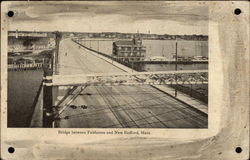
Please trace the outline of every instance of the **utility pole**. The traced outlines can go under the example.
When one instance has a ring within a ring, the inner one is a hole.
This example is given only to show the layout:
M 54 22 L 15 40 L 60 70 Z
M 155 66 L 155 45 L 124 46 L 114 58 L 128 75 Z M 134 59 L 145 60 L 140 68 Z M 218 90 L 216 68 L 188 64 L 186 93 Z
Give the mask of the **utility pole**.
M 176 60 L 175 67 L 176 72 L 177 70 L 177 62 L 178 64 L 177 59 L 178 61 L 177 54 L 178 56 L 177 51 L 177 46 L 178 48 L 177 43 L 177 36 L 176 39 L 176 45 L 175 49 L 176 47 L 175 58 L 175 62 Z M 175 79 L 176 83 L 175 92 L 175 97 L 177 97 L 177 76 L 176 74 Z
M 134 62 L 132 60 L 132 71 L 133 73 L 134 66 Z
M 178 56 L 177 51 L 177 46 L 178 48 L 177 43 L 177 39 L 176 41 L 176 45 L 175 49 L 176 47 L 175 58 L 176 58 L 175 61 L 176 61 L 175 65 L 175 69 L 177 72 L 177 59 L 178 61 L 177 54 Z
M 162 57 L 164 57 L 163 50 L 164 52 L 164 46 L 162 46 Z
M 97 41 L 98 43 L 98 53 L 99 51 L 99 40 Z

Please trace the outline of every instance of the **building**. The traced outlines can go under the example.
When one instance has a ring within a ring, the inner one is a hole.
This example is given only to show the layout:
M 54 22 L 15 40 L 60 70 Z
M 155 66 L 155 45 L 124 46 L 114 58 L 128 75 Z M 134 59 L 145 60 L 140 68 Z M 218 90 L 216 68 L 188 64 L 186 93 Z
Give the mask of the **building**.
M 143 61 L 146 53 L 146 47 L 142 45 L 142 40 L 139 38 L 134 38 L 131 40 L 123 40 L 117 41 L 113 43 L 113 49 L 112 56 L 118 60 L 121 61 L 128 62 L 139 61 Z

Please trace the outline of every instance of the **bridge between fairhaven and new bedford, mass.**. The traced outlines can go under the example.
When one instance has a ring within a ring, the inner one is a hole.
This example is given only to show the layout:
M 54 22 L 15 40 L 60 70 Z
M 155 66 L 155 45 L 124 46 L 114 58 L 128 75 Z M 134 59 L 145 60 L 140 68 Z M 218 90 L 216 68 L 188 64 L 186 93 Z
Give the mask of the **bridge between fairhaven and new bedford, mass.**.
M 44 68 L 44 75 L 43 82 L 37 96 L 35 107 L 31 122 L 31 127 L 80 128 L 207 128 L 208 124 L 208 106 L 200 101 L 193 98 L 172 88 L 171 85 L 180 84 L 208 84 L 208 70 L 185 70 L 171 71 L 149 72 L 137 72 L 129 67 L 122 64 L 111 57 L 100 52 L 84 46 L 79 39 L 65 38 L 61 38 L 58 36 L 56 42 L 56 48 L 54 54 L 49 63 Z

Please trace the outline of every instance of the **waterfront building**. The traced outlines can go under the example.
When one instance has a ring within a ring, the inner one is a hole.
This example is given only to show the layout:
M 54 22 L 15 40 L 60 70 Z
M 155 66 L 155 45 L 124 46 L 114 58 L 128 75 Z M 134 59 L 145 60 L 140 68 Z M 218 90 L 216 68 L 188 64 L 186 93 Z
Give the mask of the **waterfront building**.
M 146 47 L 142 45 L 142 41 L 140 38 L 136 37 L 131 40 L 123 40 L 117 41 L 113 43 L 113 49 L 112 56 L 118 60 L 120 61 L 127 62 L 139 61 L 143 61 L 146 53 Z

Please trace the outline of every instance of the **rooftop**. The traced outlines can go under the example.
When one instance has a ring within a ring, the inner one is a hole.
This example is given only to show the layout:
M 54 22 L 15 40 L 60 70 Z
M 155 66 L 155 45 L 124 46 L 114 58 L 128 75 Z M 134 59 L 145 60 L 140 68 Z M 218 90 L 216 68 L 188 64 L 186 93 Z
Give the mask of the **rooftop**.
M 136 44 L 131 40 L 125 40 L 127 41 L 122 40 L 124 41 L 119 41 L 113 42 L 116 44 L 114 45 L 121 46 L 134 45 Z

